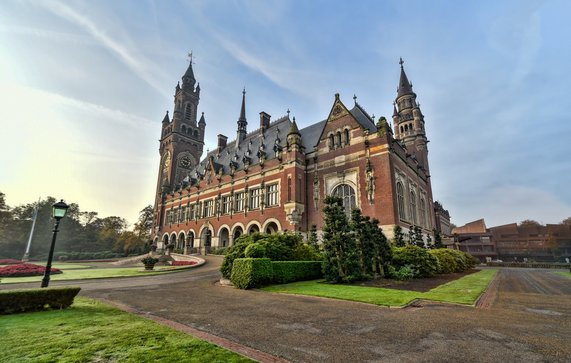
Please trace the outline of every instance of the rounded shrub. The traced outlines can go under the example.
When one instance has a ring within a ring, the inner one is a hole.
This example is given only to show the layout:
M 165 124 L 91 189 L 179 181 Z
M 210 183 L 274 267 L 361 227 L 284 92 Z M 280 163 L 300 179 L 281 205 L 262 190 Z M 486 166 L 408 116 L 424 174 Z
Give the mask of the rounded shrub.
M 439 269 L 438 273 L 443 274 L 453 273 L 457 270 L 458 266 L 456 259 L 453 254 L 447 251 L 452 251 L 447 249 L 442 248 L 440 249 L 429 250 L 429 253 L 437 258 L 439 262 Z
M 266 257 L 266 250 L 265 246 L 257 242 L 248 245 L 245 250 L 244 254 L 246 258 L 261 258 Z
M 436 274 L 440 268 L 438 259 L 432 255 L 425 248 L 409 245 L 404 247 L 395 247 L 393 250 L 393 257 L 392 264 L 398 271 L 401 267 L 409 265 L 415 271 L 415 277 L 430 277 Z

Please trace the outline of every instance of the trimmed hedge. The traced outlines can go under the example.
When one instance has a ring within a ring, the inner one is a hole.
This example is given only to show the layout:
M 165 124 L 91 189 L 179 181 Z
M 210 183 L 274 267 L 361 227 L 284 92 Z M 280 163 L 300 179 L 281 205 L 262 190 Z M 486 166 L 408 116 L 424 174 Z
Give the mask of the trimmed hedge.
M 230 280 L 235 286 L 241 289 L 247 289 L 260 286 L 270 281 L 272 277 L 272 266 L 270 258 L 238 258 L 233 261 L 233 265 Z
M 441 248 L 439 249 L 430 250 L 429 253 L 437 258 L 440 262 L 439 267 L 440 267 L 438 273 L 441 274 L 447 274 L 451 273 L 456 272 L 459 266 L 458 265 L 456 259 L 452 253 L 450 249 Z
M 273 271 L 273 275 L 272 282 L 280 284 L 297 281 L 310 280 L 320 278 L 323 276 L 322 269 L 322 261 L 272 261 L 271 263 Z
M 73 302 L 75 297 L 81 289 L 80 287 L 57 287 L 53 288 L 28 289 L 16 290 L 0 290 L 0 314 L 8 314 L 44 310 L 45 308 L 62 309 L 69 307 Z

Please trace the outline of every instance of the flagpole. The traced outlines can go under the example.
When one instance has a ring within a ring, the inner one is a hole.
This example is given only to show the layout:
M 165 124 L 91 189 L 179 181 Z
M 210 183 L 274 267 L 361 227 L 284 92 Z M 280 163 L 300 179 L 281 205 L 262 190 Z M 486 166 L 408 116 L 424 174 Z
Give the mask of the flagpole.
M 35 206 L 33 215 L 32 220 L 32 225 L 25 253 L 22 259 L 23 262 L 27 262 L 29 259 L 29 255 L 31 244 L 32 239 L 38 212 L 38 210 L 41 198 L 40 197 L 36 206 Z

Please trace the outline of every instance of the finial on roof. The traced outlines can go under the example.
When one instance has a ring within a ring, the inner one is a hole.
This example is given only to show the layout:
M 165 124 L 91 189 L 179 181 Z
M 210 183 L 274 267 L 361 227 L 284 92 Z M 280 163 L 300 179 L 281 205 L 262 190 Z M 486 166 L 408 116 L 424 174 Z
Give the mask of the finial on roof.
M 403 66 L 404 62 L 401 56 L 400 59 L 399 64 L 401 65 L 401 69 L 403 69 Z
M 353 97 L 355 104 L 357 103 L 356 100 L 357 102 L 357 97 L 355 93 Z
M 373 113 L 371 117 L 373 121 L 374 124 L 375 115 Z
M 286 112 L 287 112 L 288 118 L 289 118 L 290 113 L 290 109 L 288 108 Z
M 165 124 L 170 122 L 169 116 L 169 112 L 167 109 L 166 113 L 165 117 L 164 117 L 162 122 Z

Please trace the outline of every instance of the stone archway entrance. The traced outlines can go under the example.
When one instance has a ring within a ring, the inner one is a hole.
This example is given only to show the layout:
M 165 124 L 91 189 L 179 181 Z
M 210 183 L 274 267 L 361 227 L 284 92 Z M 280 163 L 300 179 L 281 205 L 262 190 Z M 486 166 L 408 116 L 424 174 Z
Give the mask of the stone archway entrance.
M 210 250 L 212 242 L 212 233 L 209 228 L 205 228 L 202 232 L 200 237 L 201 245 L 203 248 L 202 250 L 203 254 L 207 254 Z
M 273 234 L 278 232 L 278 230 L 279 230 L 277 225 L 275 222 L 271 222 L 269 223 L 268 223 L 265 229 L 265 233 L 269 234 Z
M 229 233 L 228 228 L 223 227 L 220 231 L 219 234 L 219 247 L 225 247 L 229 246 Z

